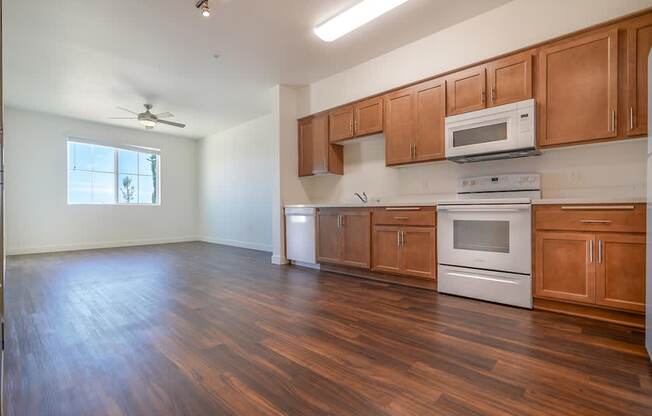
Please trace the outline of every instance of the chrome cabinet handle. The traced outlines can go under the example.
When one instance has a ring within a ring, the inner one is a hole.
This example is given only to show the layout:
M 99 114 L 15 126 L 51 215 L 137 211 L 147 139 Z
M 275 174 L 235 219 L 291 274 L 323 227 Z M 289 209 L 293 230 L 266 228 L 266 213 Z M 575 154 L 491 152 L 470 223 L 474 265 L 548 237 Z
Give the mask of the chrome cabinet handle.
M 598 263 L 601 264 L 602 262 L 602 240 L 599 240 L 598 243 Z
M 401 230 L 397 231 L 397 247 L 400 247 L 401 243 L 401 231 L 399 231 Z
M 629 119 L 630 123 L 630 130 L 633 130 L 634 128 L 634 111 L 633 107 L 630 107 L 630 115 Z
M 591 240 L 589 242 L 589 263 L 593 263 L 593 256 L 594 246 L 594 242 L 595 241 Z
M 496 89 L 494 85 L 491 90 L 491 102 L 494 103 L 495 103 L 496 97 Z
M 588 219 L 590 220 L 580 220 L 581 223 L 586 224 L 610 224 L 613 222 L 610 220 L 592 220 Z
M 613 205 L 611 206 L 562 206 L 561 209 L 564 210 L 632 210 L 636 207 L 632 205 Z
M 407 220 L 410 218 L 408 217 L 402 216 L 398 217 L 394 216 L 396 217 L 392 217 L 396 220 Z
M 402 229 L 400 232 L 401 238 L 401 246 L 404 246 L 405 244 L 405 233 Z
M 611 111 L 611 130 L 612 132 L 616 132 L 616 111 L 617 110 L 613 109 Z
M 481 104 L 485 104 L 486 98 L 486 91 L 484 90 L 482 90 L 481 95 Z

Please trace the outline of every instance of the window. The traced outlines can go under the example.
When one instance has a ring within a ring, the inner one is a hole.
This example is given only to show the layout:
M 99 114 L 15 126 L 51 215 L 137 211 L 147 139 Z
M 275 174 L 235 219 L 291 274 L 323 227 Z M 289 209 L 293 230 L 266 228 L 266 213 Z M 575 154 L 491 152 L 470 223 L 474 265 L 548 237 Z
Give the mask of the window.
M 138 151 L 112 147 L 90 143 L 68 140 L 68 204 L 159 204 L 159 175 L 160 157 L 157 152 L 149 151 Z

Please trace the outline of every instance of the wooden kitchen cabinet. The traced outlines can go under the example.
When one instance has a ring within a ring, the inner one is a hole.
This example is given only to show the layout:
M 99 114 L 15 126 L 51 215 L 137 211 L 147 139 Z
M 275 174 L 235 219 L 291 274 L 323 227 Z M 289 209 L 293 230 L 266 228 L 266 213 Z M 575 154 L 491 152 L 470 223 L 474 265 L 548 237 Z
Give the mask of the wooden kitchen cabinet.
M 486 108 L 486 69 L 484 65 L 474 67 L 454 73 L 448 76 L 446 80 L 447 90 L 447 115 L 454 115 L 482 109 Z
M 354 138 L 354 107 L 350 105 L 330 111 L 328 115 L 329 125 L 329 137 L 330 141 L 334 142 Z
M 532 51 L 527 51 L 522 53 L 517 54 L 501 59 L 490 62 L 486 65 L 489 98 L 487 106 L 490 107 L 502 105 L 533 98 L 532 67 Z
M 652 46 L 652 15 L 648 14 L 637 18 L 631 21 L 627 26 L 627 87 L 626 130 L 628 136 L 647 135 L 648 93 L 648 55 Z
M 600 305 L 639 312 L 645 312 L 645 272 L 646 256 L 645 251 L 646 243 L 644 235 L 628 234 L 603 233 L 597 235 L 596 284 L 596 303 Z
M 386 114 L 386 126 L 385 130 L 386 148 L 386 162 L 387 166 L 426 161 L 442 160 L 445 158 L 444 127 L 446 96 L 445 81 L 440 79 L 420 83 L 416 85 L 387 95 L 385 100 Z
M 383 131 L 383 100 L 381 96 L 365 100 L 354 104 L 354 118 L 355 136 L 358 137 L 366 135 L 378 133 Z
M 436 212 L 434 208 L 428 207 L 406 207 L 402 208 L 381 208 L 373 210 L 372 259 L 372 271 L 388 273 L 431 279 L 436 277 Z
M 625 323 L 639 323 L 641 318 L 635 318 L 637 314 L 643 314 L 645 310 L 646 225 L 645 204 L 589 204 L 583 205 L 547 205 L 535 206 L 533 223 L 535 230 L 534 284 L 535 308 L 539 299 L 546 302 L 553 300 L 559 303 L 550 310 L 576 309 L 580 306 L 565 306 L 569 304 L 584 305 L 581 315 Z
M 372 245 L 373 249 L 372 262 L 372 270 L 380 272 L 399 274 L 401 270 L 400 253 L 400 234 L 401 228 L 398 226 L 390 226 L 376 225 L 373 230 Z
M 363 268 L 369 268 L 371 264 L 371 225 L 370 220 L 371 216 L 369 210 L 347 209 L 336 209 L 319 209 L 317 216 L 317 262 L 323 262 Z
M 535 296 L 541 296 L 558 299 L 587 303 L 595 303 L 595 271 L 593 253 L 595 236 L 591 233 L 581 233 L 549 231 L 537 231 L 535 245 Z
M 329 129 L 327 113 L 303 119 L 298 121 L 298 168 L 300 177 L 330 173 L 343 175 L 343 150 L 341 145 L 333 144 L 329 143 L 328 133 Z
M 592 141 L 616 137 L 618 114 L 618 30 L 609 28 L 594 31 L 542 47 L 539 53 L 539 98 L 539 134 L 538 139 L 540 147 Z
M 298 173 L 299 177 L 311 176 L 313 171 L 313 149 L 312 126 L 312 118 L 308 119 L 300 120 L 298 124 L 298 157 L 299 155 L 298 166 L 299 171 Z

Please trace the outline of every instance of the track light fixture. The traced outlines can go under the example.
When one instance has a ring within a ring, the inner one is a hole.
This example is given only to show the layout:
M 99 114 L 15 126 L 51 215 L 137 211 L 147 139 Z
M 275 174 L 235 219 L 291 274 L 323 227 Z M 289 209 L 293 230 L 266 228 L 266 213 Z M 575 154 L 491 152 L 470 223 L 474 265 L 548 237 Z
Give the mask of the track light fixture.
M 201 10 L 201 14 L 205 17 L 209 17 L 210 15 L 210 11 L 209 0 L 198 0 L 196 4 L 196 8 Z

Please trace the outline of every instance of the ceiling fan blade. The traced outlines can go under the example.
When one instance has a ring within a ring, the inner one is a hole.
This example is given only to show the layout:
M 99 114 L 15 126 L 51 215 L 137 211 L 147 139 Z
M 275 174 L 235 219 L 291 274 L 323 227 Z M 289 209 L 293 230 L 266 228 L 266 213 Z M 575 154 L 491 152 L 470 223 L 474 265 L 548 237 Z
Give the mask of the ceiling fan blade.
M 179 123 L 163 120 L 159 120 L 156 122 L 163 124 L 169 125 L 182 128 L 186 127 L 186 125 L 181 123 Z
M 117 109 L 128 112 L 135 115 L 137 115 L 139 114 L 135 112 L 130 110 L 123 107 L 116 107 Z
M 172 113 L 168 112 L 163 112 L 165 113 L 156 114 L 155 117 L 159 119 L 166 118 L 173 118 L 174 116 Z
M 136 120 L 139 118 L 135 117 L 109 117 L 109 119 L 116 120 Z

